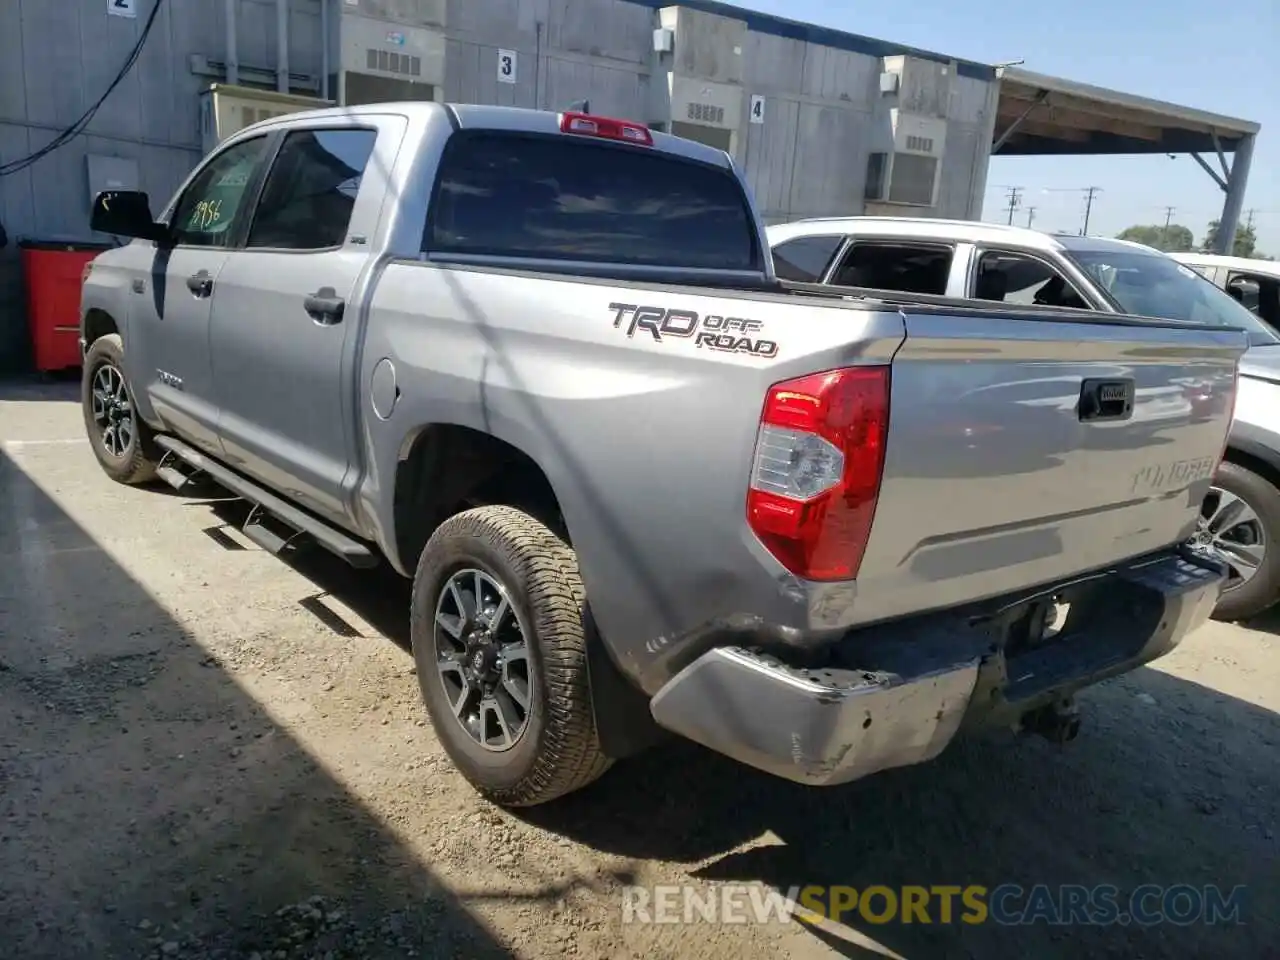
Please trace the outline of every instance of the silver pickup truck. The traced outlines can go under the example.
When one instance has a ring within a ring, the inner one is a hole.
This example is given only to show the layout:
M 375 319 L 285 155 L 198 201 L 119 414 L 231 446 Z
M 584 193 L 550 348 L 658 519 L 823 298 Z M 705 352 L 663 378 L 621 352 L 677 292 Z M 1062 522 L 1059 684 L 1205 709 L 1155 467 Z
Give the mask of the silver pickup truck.
M 581 787 L 667 730 L 793 781 L 830 785 L 936 756 L 963 727 L 1000 723 L 1068 740 L 1078 728 L 1074 691 L 1163 655 L 1210 615 L 1226 571 L 1183 548 L 1225 442 L 1246 335 L 1234 329 L 1033 306 L 876 300 L 792 288 L 776 279 L 765 230 L 728 155 L 621 119 L 476 106 L 385 104 L 288 115 L 240 131 L 206 158 L 157 217 L 144 194 L 109 191 L 94 199 L 94 229 L 134 240 L 95 259 L 83 286 L 84 421 L 102 469 L 124 484 L 159 478 L 181 489 L 201 474 L 253 504 L 245 534 L 272 553 L 315 543 L 359 567 L 384 562 L 414 582 L 410 631 L 424 703 L 445 750 L 475 787 L 502 805 L 535 805 Z

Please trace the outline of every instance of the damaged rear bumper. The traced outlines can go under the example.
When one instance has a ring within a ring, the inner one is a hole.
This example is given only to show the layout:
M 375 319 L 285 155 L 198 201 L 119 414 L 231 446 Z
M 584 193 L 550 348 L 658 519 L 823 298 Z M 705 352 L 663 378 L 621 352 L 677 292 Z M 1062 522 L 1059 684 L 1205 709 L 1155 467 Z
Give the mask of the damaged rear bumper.
M 1168 652 L 1211 615 L 1226 572 L 1214 562 L 1178 548 L 1029 594 L 853 631 L 831 648 L 827 662 L 802 668 L 742 647 L 713 648 L 678 673 L 651 699 L 651 712 L 661 726 L 756 768 L 803 784 L 826 785 L 845 783 L 885 769 L 919 763 L 936 757 L 964 727 L 1019 722 L 1026 714 L 1098 681 L 1133 669 Z M 1044 638 L 1045 609 L 1068 611 L 1056 634 Z

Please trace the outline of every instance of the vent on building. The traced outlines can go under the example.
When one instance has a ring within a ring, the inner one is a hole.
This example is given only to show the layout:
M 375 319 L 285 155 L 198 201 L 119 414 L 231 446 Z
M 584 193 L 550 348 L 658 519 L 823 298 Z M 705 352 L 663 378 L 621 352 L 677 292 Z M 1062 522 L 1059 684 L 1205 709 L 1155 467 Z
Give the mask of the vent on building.
M 939 159 L 932 156 L 897 151 L 892 153 L 876 152 L 869 154 L 864 194 L 865 200 L 915 206 L 933 206 L 939 173 Z M 911 140 L 918 139 L 931 143 L 927 138 L 908 137 L 908 148 L 912 147 Z
M 723 124 L 725 117 L 725 109 L 719 106 L 703 103 L 692 103 L 687 104 L 687 119 L 697 123 Z
M 703 124 L 698 124 L 679 121 L 674 121 L 671 125 L 670 134 L 697 142 L 725 152 L 731 152 L 733 134 L 731 130 L 713 127 Z
M 368 48 L 366 52 L 366 67 L 371 70 L 419 78 L 422 74 L 422 65 L 420 57 L 374 48 Z
M 938 161 L 935 157 L 899 152 L 894 155 L 888 197 L 888 202 L 924 206 L 932 206 L 934 198 L 934 191 L 938 170 Z
M 931 138 L 918 136 L 908 135 L 906 139 L 906 150 L 920 153 L 933 154 L 934 142 Z
M 374 103 L 408 101 L 429 102 L 435 100 L 436 88 L 430 84 L 361 73 L 347 70 L 342 77 L 342 87 L 343 103 L 347 105 L 364 105 Z
M 284 116 L 286 112 L 245 106 L 241 108 L 242 112 L 243 125 L 247 126 L 276 117 Z

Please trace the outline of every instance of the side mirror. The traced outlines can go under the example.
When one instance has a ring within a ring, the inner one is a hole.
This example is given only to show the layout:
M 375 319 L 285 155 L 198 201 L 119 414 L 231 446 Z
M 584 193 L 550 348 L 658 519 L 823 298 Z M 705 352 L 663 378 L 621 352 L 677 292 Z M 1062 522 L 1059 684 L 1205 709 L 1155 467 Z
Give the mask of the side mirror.
M 98 193 L 93 202 L 91 213 L 91 230 L 113 235 L 157 241 L 163 241 L 169 233 L 164 225 L 156 222 L 151 212 L 148 195 L 139 191 L 110 190 Z

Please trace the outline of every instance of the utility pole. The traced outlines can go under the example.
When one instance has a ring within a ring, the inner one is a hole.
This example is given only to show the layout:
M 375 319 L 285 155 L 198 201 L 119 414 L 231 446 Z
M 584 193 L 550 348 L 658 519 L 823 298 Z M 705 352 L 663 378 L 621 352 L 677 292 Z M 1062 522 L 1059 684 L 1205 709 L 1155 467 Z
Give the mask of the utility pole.
M 1245 229 L 1249 231 L 1253 231 L 1254 221 L 1254 217 L 1256 212 L 1256 208 L 1251 208 L 1246 212 Z
M 1036 210 L 1036 207 L 1032 206 L 1027 208 L 1027 227 L 1031 228 Z
M 1102 188 L 1095 186 L 1084 188 L 1086 195 L 1086 201 L 1083 224 L 1080 235 L 1085 237 L 1088 233 L 1088 229 L 1092 205 L 1095 194 L 1101 192 Z
M 1022 188 L 1014 186 L 1008 187 L 1008 224 L 1012 226 L 1013 222 L 1014 213 L 1020 204 Z
M 1166 216 L 1164 226 L 1166 234 L 1169 229 L 1172 216 L 1176 209 L 1175 207 L 1171 206 L 1165 206 Z

